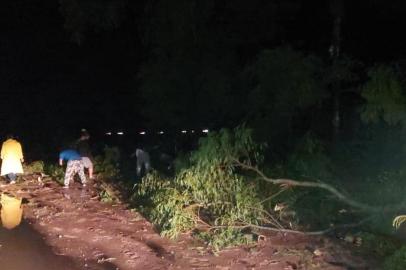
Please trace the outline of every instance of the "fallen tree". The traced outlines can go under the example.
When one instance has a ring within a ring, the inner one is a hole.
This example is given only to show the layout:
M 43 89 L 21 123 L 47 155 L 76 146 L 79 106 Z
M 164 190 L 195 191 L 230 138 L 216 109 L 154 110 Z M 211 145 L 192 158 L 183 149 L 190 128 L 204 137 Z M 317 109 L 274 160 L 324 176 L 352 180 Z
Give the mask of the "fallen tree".
M 161 231 L 164 236 L 175 237 L 181 233 L 190 232 L 203 239 L 210 245 L 217 249 L 230 245 L 246 243 L 248 238 L 244 235 L 260 230 L 277 231 L 281 232 L 311 235 L 317 235 L 329 233 L 335 230 L 359 226 L 368 222 L 376 215 L 386 211 L 393 212 L 395 208 L 400 209 L 402 205 L 392 206 L 374 206 L 367 203 L 359 202 L 330 184 L 314 181 L 299 181 L 291 179 L 279 178 L 275 179 L 267 176 L 259 167 L 263 159 L 262 152 L 265 146 L 255 143 L 252 138 L 250 130 L 243 127 L 239 127 L 233 131 L 223 130 L 217 133 L 213 133 L 201 140 L 199 149 L 190 156 L 190 166 L 179 171 L 173 179 L 164 178 L 155 172 L 146 176 L 138 186 L 133 199 L 137 206 Z M 354 222 L 328 226 L 327 228 L 313 231 L 301 230 L 301 226 L 290 220 L 283 219 L 281 213 L 287 209 L 278 209 L 277 201 L 274 197 L 292 188 L 304 188 L 325 190 L 327 194 L 331 194 L 340 203 L 354 209 L 360 213 L 357 217 L 358 221 Z M 268 183 L 267 188 L 273 191 L 270 197 L 261 196 L 261 190 L 260 181 Z

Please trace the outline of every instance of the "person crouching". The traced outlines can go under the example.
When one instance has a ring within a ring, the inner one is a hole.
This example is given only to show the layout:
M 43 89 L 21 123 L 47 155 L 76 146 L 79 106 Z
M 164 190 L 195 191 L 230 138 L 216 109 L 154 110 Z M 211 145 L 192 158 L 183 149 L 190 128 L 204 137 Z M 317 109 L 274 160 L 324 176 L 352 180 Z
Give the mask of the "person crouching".
M 82 159 L 82 158 L 79 153 L 75 150 L 71 149 L 68 149 L 61 152 L 60 151 L 59 158 L 59 165 L 63 167 L 63 161 L 66 160 L 67 164 L 64 181 L 64 188 L 69 188 L 69 184 L 76 174 L 78 174 L 81 180 L 81 182 L 84 188 L 86 185 L 86 179 L 84 171 L 84 165 Z

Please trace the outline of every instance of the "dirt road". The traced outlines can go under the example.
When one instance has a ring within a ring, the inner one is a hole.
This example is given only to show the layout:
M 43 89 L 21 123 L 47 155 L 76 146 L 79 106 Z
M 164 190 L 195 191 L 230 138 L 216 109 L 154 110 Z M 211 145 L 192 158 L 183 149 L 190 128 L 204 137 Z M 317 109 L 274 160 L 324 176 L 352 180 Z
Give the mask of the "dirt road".
M 228 249 L 215 255 L 202 244 L 185 235 L 174 241 L 163 238 L 154 230 L 152 225 L 139 214 L 127 209 L 124 204 L 113 205 L 100 202 L 97 193 L 92 185 L 82 188 L 80 184 L 76 183 L 68 190 L 63 189 L 55 182 L 51 181 L 42 183 L 32 179 L 13 185 L 3 185 L 0 190 L 24 198 L 24 216 L 25 224 L 34 232 L 38 232 L 55 254 L 69 257 L 78 269 L 120 269 L 124 270 L 143 269 L 217 269 L 224 270 L 253 269 L 257 270 L 264 269 L 282 270 L 309 269 L 337 270 L 342 269 L 373 269 L 366 264 L 365 260 L 354 256 L 354 249 L 351 245 L 341 241 L 324 237 L 310 237 L 275 234 L 265 236 L 257 245 Z

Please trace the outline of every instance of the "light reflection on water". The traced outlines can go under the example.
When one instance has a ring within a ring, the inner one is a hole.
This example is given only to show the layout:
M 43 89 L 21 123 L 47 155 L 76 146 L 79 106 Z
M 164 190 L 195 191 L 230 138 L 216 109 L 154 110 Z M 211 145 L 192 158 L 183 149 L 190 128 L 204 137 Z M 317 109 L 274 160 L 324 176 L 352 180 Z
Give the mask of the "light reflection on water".
M 0 202 L 2 207 L 1 210 L 1 218 L 2 226 L 8 229 L 12 229 L 16 227 L 21 223 L 23 210 L 21 206 L 22 199 L 20 198 L 16 198 L 3 193 L 1 196 Z
M 0 227 L 0 270 L 43 270 L 47 269 L 70 270 L 79 270 L 83 269 L 96 270 L 105 270 L 118 269 L 115 265 L 108 262 L 100 264 L 92 260 L 82 261 L 63 256 L 59 256 L 52 252 L 52 248 L 47 245 L 40 234 L 39 234 L 26 222 L 22 221 L 23 208 L 21 207 L 22 199 L 11 196 L 3 193 L 0 198 L 1 210 L 1 222 L 4 229 Z

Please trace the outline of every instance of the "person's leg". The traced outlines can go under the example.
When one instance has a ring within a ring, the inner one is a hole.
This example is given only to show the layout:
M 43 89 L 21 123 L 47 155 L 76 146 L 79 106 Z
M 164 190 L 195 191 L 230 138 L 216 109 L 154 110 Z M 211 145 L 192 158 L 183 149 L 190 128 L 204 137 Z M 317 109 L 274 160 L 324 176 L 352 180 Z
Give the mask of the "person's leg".
M 90 165 L 88 169 L 89 171 L 89 178 L 92 179 L 94 178 L 93 173 L 93 164 L 90 159 L 90 164 L 88 165 Z
M 66 169 L 64 181 L 64 185 L 65 187 L 69 187 L 69 184 L 74 172 L 74 170 L 73 161 L 68 161 Z
M 89 173 L 89 178 L 92 179 L 93 177 L 93 164 L 89 157 L 84 157 L 82 158 L 83 164 L 85 169 L 88 169 Z
M 86 186 L 86 177 L 84 171 L 84 165 L 82 161 L 78 161 L 77 164 L 77 173 L 78 173 L 81 180 L 82 185 L 85 186 Z
M 83 162 L 85 172 L 87 171 L 85 170 L 89 168 L 88 158 L 86 157 L 82 157 L 82 164 Z
M 8 180 L 9 178 L 9 183 L 12 184 L 14 184 L 17 176 L 15 173 L 9 173 L 8 175 L 7 173 Z
M 141 175 L 142 163 L 138 158 L 137 161 L 137 165 L 136 172 L 138 177 Z
M 151 167 L 149 161 L 146 161 L 144 165 L 145 167 L 145 172 L 146 174 L 150 172 L 151 171 Z

